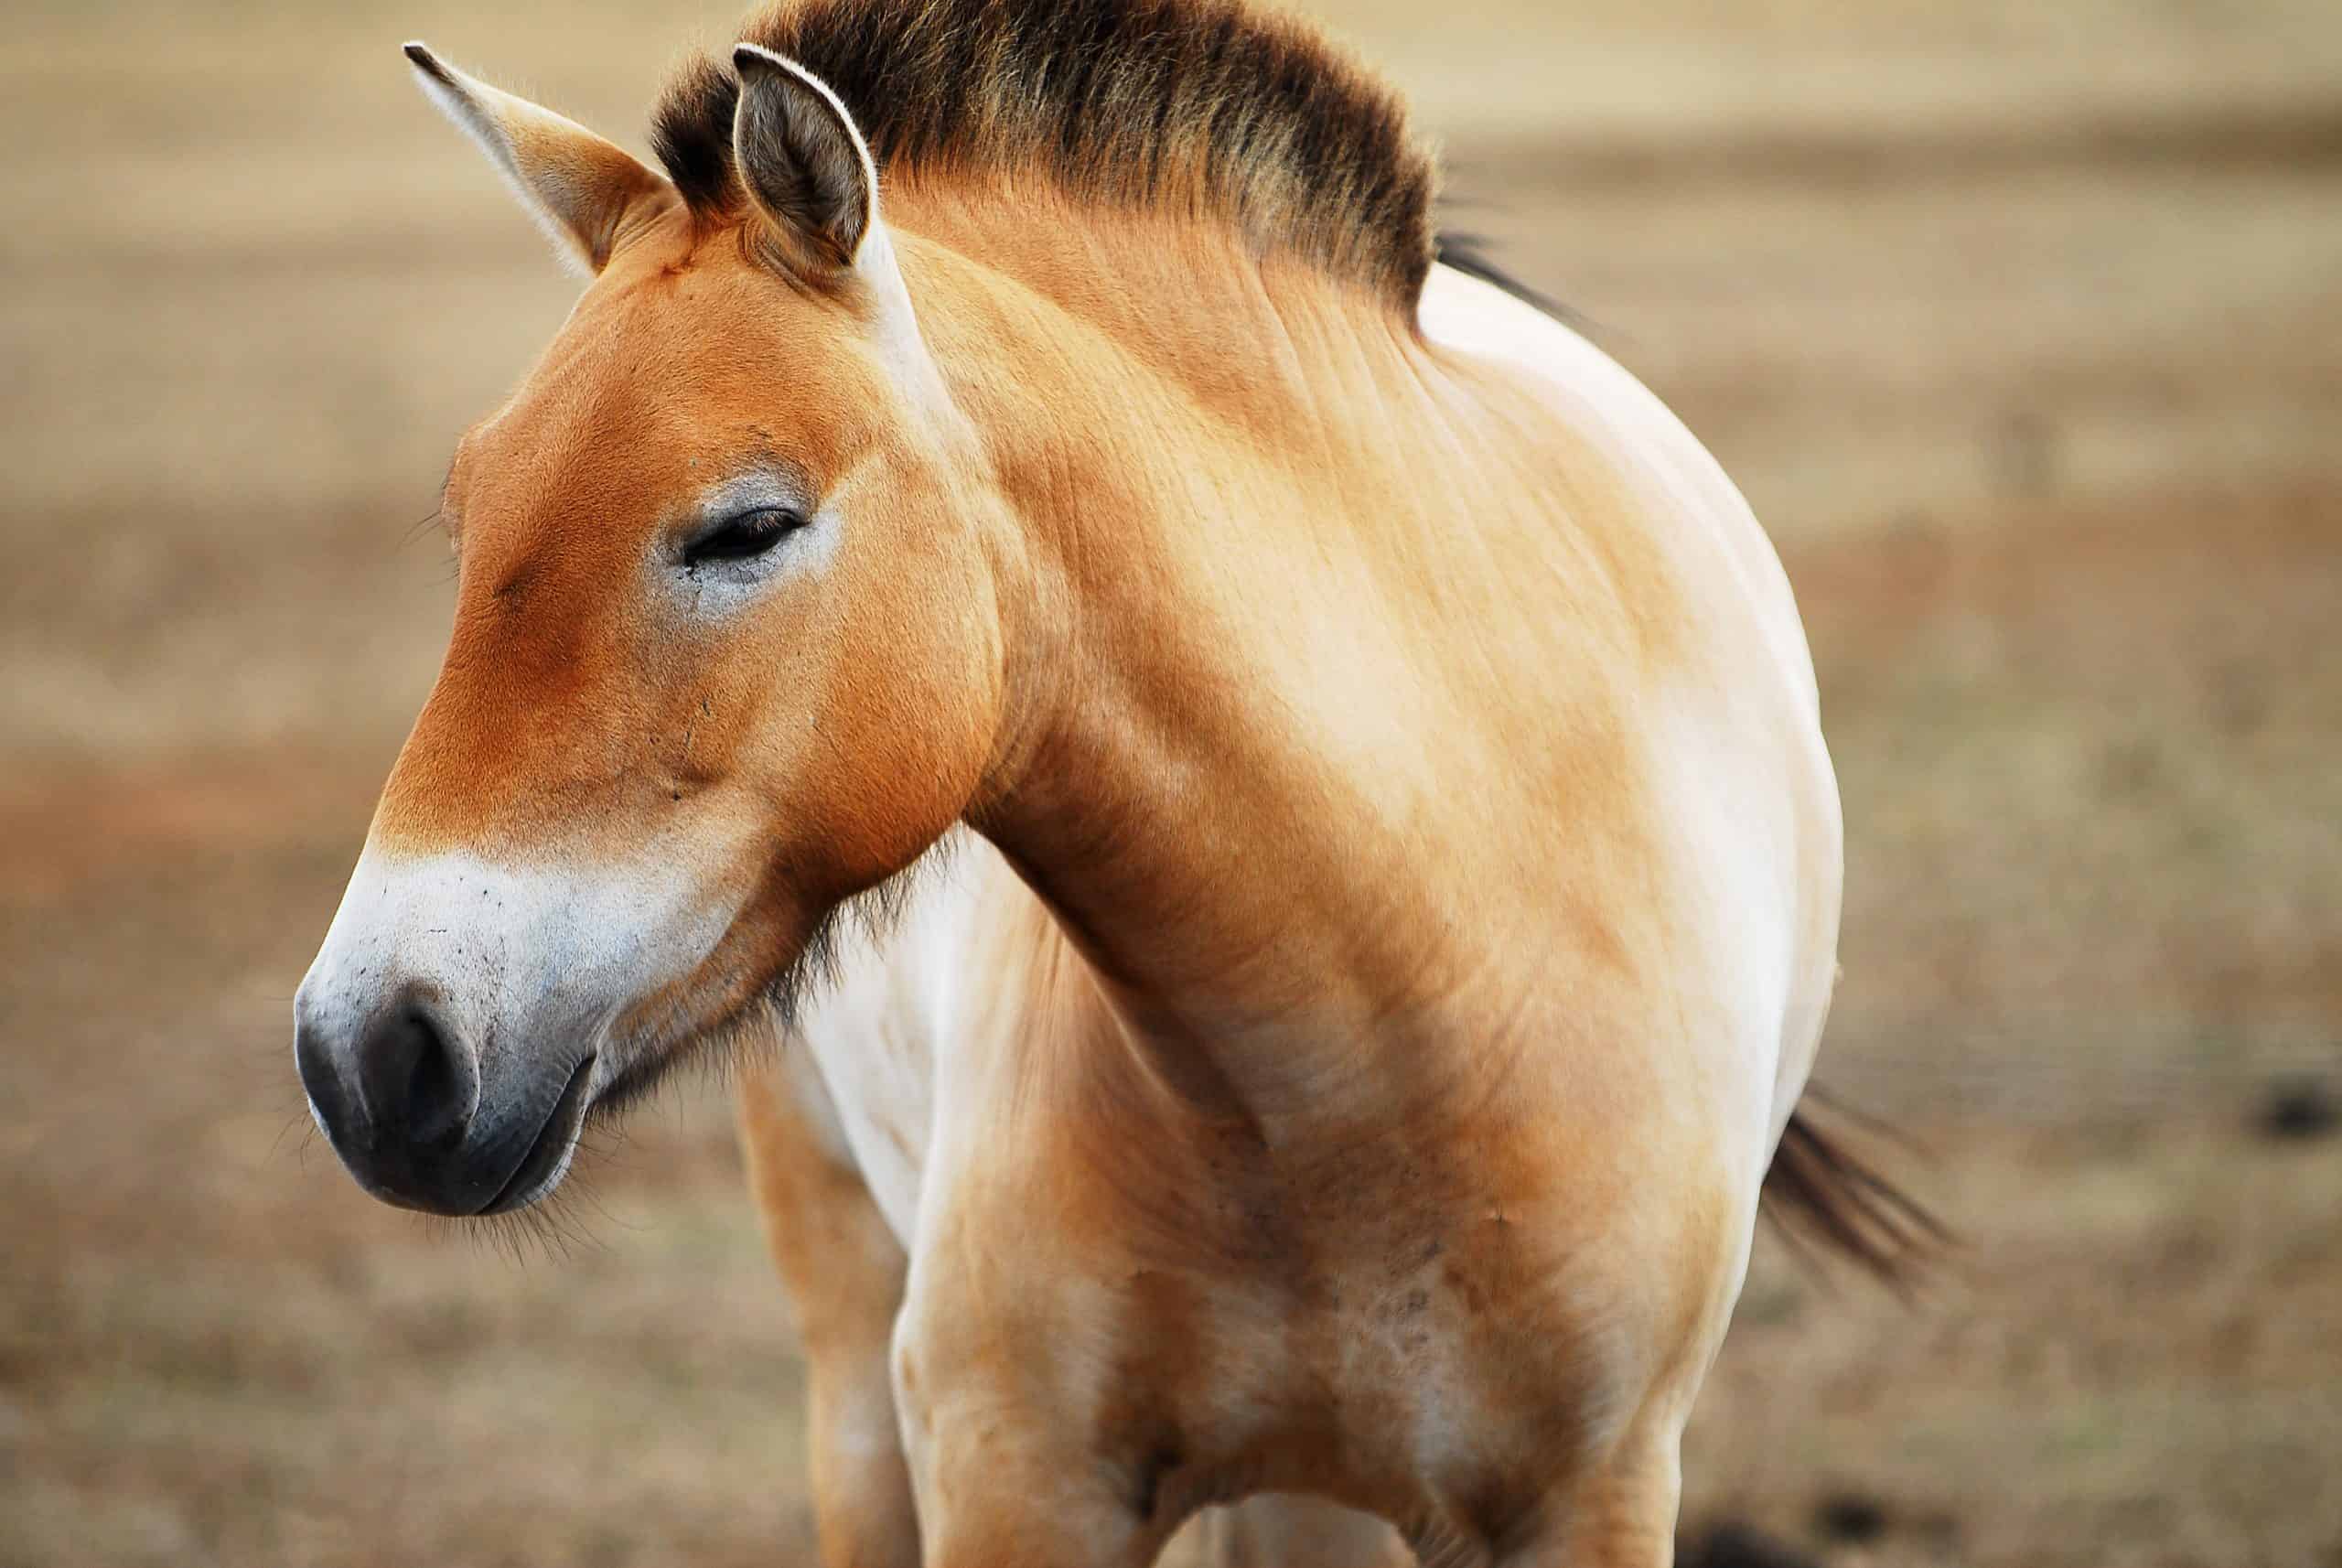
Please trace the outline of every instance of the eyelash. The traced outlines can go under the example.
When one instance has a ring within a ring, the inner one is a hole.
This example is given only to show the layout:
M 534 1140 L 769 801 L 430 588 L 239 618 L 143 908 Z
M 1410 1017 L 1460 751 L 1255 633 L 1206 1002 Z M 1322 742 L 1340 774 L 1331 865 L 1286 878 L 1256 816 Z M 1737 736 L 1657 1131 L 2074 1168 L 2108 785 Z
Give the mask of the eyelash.
M 691 542 L 684 551 L 683 563 L 687 569 L 707 563 L 752 559 L 767 553 L 790 534 L 806 526 L 809 520 L 790 509 L 765 506 L 738 513 Z

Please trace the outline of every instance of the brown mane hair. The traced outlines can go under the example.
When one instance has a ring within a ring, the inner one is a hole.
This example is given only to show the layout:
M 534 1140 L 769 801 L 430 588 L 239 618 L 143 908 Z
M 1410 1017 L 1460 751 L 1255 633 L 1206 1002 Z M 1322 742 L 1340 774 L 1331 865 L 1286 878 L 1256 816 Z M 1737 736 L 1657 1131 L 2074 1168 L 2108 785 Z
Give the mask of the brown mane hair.
M 1257 253 L 1292 252 L 1334 274 L 1363 281 L 1411 317 L 1434 259 L 1434 161 L 1413 134 L 1397 94 L 1303 23 L 1258 13 L 1237 0 L 784 0 L 746 24 L 742 38 L 795 59 L 826 81 L 855 119 L 881 172 L 1038 173 L 1084 200 L 1195 214 L 1232 225 Z M 653 147 L 687 203 L 703 217 L 729 216 L 741 199 L 731 140 L 739 81 L 729 66 L 704 57 L 688 64 L 669 86 L 654 115 Z

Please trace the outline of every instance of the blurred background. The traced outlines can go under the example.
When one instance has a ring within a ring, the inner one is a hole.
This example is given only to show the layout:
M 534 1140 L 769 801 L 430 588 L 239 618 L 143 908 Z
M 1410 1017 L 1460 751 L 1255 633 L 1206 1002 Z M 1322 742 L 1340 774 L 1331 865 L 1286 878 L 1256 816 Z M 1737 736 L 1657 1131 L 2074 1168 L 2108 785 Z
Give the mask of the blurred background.
M 1448 151 L 1454 225 L 1484 232 L 1686 416 L 1746 489 L 1786 557 L 1811 632 L 1850 827 L 1844 976 L 1819 1079 L 1899 1131 L 1884 1158 L 1968 1238 L 1951 1270 L 1910 1307 L 1855 1280 L 1806 1274 L 1769 1235 L 1689 1439 L 1686 1561 L 1993 1564 L 2342 1565 L 2342 12 L 2328 0 L 1326 0 L 1313 7 L 1402 81 Z M 733 37 L 730 3 L 16 5 L 13 6 L 0 93 L 0 1563 L 751 1563 L 809 1561 L 797 1359 L 743 1187 L 721 1090 L 684 1084 L 600 1160 L 558 1246 L 505 1244 L 402 1217 L 364 1198 L 309 1133 L 289 1054 L 289 998 L 335 905 L 384 773 L 435 669 L 453 602 L 444 544 L 426 518 L 455 436 L 522 373 L 575 291 L 483 163 L 414 93 L 395 46 L 411 35 L 635 146 L 668 62 Z

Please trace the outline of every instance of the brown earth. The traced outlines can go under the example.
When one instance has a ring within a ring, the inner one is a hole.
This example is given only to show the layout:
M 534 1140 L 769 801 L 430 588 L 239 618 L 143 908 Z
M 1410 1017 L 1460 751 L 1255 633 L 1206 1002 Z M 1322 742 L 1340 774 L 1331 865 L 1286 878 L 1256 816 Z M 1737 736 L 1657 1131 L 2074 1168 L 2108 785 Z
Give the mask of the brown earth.
M 1966 1245 L 1917 1305 L 1805 1273 L 1769 1238 L 1688 1442 L 1687 1528 L 1735 1520 L 1842 1564 L 2342 1563 L 2342 1136 L 2266 1137 L 2255 1120 L 2273 1084 L 2342 1091 L 2342 17 L 2328 5 L 1789 0 L 1432 8 L 1415 0 L 1346 0 L 1326 11 L 1405 77 L 1448 142 L 1459 222 L 1489 231 L 1705 434 L 1775 530 L 1809 616 L 1851 825 L 1845 975 L 1821 1077 L 1901 1132 L 1885 1157 L 1963 1231 Z M 598 1157 L 551 1246 L 419 1223 L 367 1202 L 309 1135 L 287 1049 L 287 1000 L 340 889 L 384 768 L 432 674 L 449 606 L 439 542 L 417 534 L 454 434 L 509 383 L 561 318 L 568 291 L 485 171 L 407 88 L 391 46 L 412 31 L 628 137 L 679 45 L 728 36 L 730 5 L 590 0 L 565 7 L 29 8 L 0 63 L 7 224 L 0 260 L 0 1563 L 758 1563 L 806 1558 L 798 1361 L 754 1231 L 720 1093 L 687 1085 Z

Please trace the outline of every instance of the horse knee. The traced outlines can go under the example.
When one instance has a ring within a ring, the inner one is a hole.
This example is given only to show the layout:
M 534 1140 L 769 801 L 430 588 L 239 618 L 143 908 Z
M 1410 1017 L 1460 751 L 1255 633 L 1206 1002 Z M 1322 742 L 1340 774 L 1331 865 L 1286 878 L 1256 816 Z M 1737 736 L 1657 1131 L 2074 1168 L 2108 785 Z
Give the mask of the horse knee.
M 1608 1461 L 1557 1488 L 1536 1513 L 1534 1527 L 1499 1556 L 1506 1568 L 1666 1568 L 1672 1563 L 1681 1493 L 1680 1446 L 1672 1422 L 1663 1434 L 1640 1435 L 1620 1447 Z
M 810 1359 L 809 1464 L 817 1534 L 824 1568 L 917 1568 L 921 1557 L 920 1531 L 907 1459 L 900 1437 L 884 1351 L 849 1359 L 815 1352 Z
M 1114 1494 L 1097 1467 L 1077 1455 L 1042 1451 L 991 1430 L 945 1428 L 912 1448 L 912 1464 L 926 1568 L 1142 1568 L 1155 1559 L 1165 1533 Z

